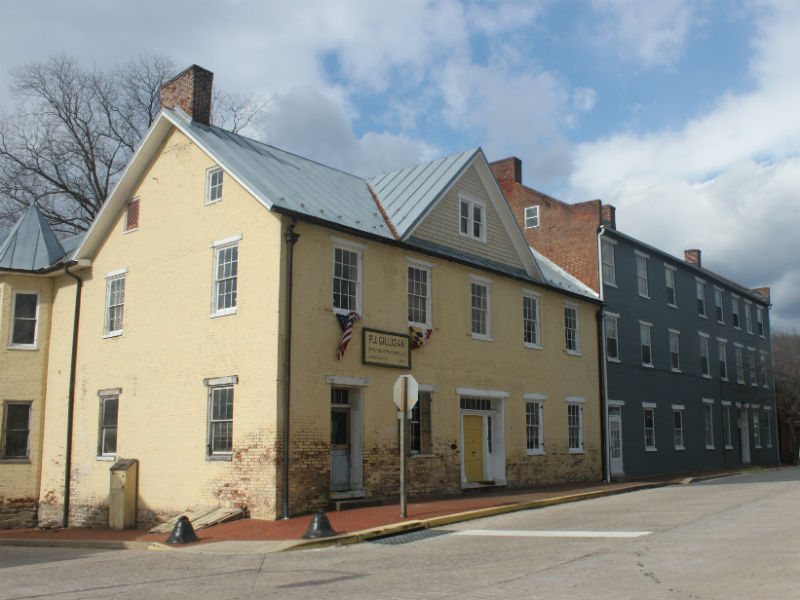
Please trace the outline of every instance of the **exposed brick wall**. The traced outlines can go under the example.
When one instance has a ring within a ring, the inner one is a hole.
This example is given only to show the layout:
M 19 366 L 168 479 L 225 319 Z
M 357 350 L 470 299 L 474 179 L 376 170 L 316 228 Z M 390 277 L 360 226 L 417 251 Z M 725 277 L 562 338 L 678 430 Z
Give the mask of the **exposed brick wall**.
M 36 527 L 37 523 L 37 517 L 38 503 L 35 498 L 0 498 L 0 529 L 11 529 Z
M 161 91 L 161 107 L 173 108 L 179 107 L 189 115 L 193 120 L 207 125 L 210 124 L 213 73 L 196 65 L 192 65 L 172 79 L 163 84 Z

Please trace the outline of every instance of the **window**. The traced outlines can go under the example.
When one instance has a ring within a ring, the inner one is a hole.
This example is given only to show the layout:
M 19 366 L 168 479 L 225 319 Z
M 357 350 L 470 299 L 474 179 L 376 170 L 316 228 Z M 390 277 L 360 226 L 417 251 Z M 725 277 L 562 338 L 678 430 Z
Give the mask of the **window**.
M 565 305 L 564 310 L 565 334 L 565 348 L 568 353 L 573 354 L 579 354 L 579 331 L 578 312 L 576 307 L 571 305 Z
M 335 245 L 334 250 L 333 281 L 333 307 L 335 313 L 348 315 L 351 311 L 361 314 L 361 299 L 362 247 Z
M 491 332 L 490 313 L 490 283 L 488 280 L 471 277 L 471 290 L 470 294 L 471 302 L 471 329 L 473 338 L 484 339 L 490 339 Z
M 584 399 L 573 397 L 567 397 L 568 419 L 568 429 L 569 449 L 570 453 L 581 453 L 584 451 L 583 444 L 583 430 L 582 423 L 583 405 Z
M 735 344 L 735 359 L 736 365 L 737 383 L 744 384 L 745 382 L 744 369 L 743 348 L 740 344 Z
M 739 297 L 732 295 L 731 298 L 731 305 L 732 323 L 735 328 L 739 329 L 740 327 Z
M 674 267 L 665 265 L 665 272 L 666 294 L 667 304 L 674 307 L 677 305 L 676 298 L 676 271 Z
M 138 228 L 139 218 L 139 213 L 140 201 L 138 197 L 129 201 L 126 208 L 125 227 L 125 232 L 133 231 Z
M 756 386 L 758 385 L 756 369 L 755 349 L 751 348 L 747 348 L 748 360 L 748 364 L 749 378 L 751 385 Z
M 719 375 L 721 380 L 726 381 L 728 380 L 727 362 L 726 353 L 726 340 L 718 338 L 717 340 L 718 344 L 719 370 Z
M 706 449 L 714 449 L 713 422 L 713 400 L 703 398 L 704 408 L 704 419 L 705 445 Z
M 767 356 L 765 352 L 761 351 L 760 354 L 760 377 L 761 385 L 766 388 L 768 387 L 767 359 Z
M 731 406 L 730 402 L 722 401 L 723 434 L 723 442 L 725 449 L 732 449 L 731 426 Z
M 543 397 L 527 400 L 525 404 L 526 410 L 526 446 L 528 454 L 540 454 L 544 453 L 542 423 L 543 425 Z
M 683 421 L 684 405 L 673 405 L 673 438 L 674 448 L 677 450 L 685 450 L 684 442 Z
M 13 296 L 13 314 L 9 348 L 24 349 L 33 349 L 37 347 L 38 330 L 39 292 L 15 292 Z
M 480 241 L 485 241 L 485 205 L 473 200 L 462 198 L 460 200 L 460 234 L 467 237 Z
M 715 287 L 714 290 L 715 307 L 716 317 L 717 322 L 724 324 L 723 297 L 723 290 L 719 288 Z
M 757 332 L 759 336 L 764 337 L 765 335 L 764 330 L 765 332 L 764 325 L 764 310 L 762 306 L 756 306 L 756 316 Z
M 670 369 L 675 372 L 680 372 L 679 340 L 680 332 L 676 330 L 672 329 L 668 330 L 669 334 L 670 356 Z
M 409 325 L 421 326 L 425 328 L 430 327 L 431 305 L 430 280 L 430 268 L 417 264 L 408 265 L 407 273 L 408 281 L 408 319 Z
M 431 417 L 432 411 L 432 393 L 429 391 L 419 391 L 417 403 L 414 405 L 409 425 L 410 442 L 409 446 L 411 454 L 432 454 L 432 421 Z
M 2 436 L 2 452 L 0 456 L 4 459 L 26 459 L 29 455 L 29 445 L 31 402 L 20 402 L 10 401 L 5 403 L 3 407 Z
M 609 285 L 616 286 L 615 269 L 615 242 L 606 238 L 602 238 L 601 246 L 602 260 L 602 270 L 603 282 Z
M 745 300 L 744 303 L 744 314 L 743 312 L 744 320 L 744 329 L 749 333 L 753 333 L 752 324 L 752 312 L 753 306 L 751 301 Z
M 652 358 L 651 335 L 652 324 L 640 321 L 640 330 L 641 352 L 641 361 L 644 366 L 653 366 Z
M 541 347 L 540 340 L 539 313 L 539 302 L 538 295 L 531 292 L 523 291 L 523 295 L 522 300 L 523 304 L 522 308 L 523 326 L 523 341 L 525 346 L 532 347 Z
M 606 354 L 609 361 L 619 362 L 620 358 L 619 353 L 619 338 L 618 325 L 619 315 L 613 314 L 606 314 L 605 317 L 604 322 L 606 345 Z
M 539 210 L 540 206 L 531 206 L 524 209 L 524 228 L 527 229 L 538 228 L 540 224 Z
M 700 279 L 696 280 L 696 285 L 697 305 L 698 315 L 706 318 L 705 297 L 705 282 Z
M 106 282 L 107 286 L 106 295 L 106 303 L 104 335 L 108 337 L 121 335 L 123 330 L 124 296 L 125 298 L 125 282 L 127 269 L 106 274 Z
M 217 316 L 236 313 L 237 304 L 238 274 L 238 243 L 220 244 L 215 247 L 215 256 L 213 314 Z
M 223 172 L 221 168 L 213 168 L 207 171 L 206 196 L 206 204 L 214 203 L 222 200 Z
M 700 358 L 700 370 L 703 377 L 710 378 L 711 376 L 709 357 L 709 335 L 701 332 L 699 334 Z
M 768 407 L 764 407 L 764 421 L 766 433 L 766 447 L 771 448 L 773 444 L 772 441 L 772 430 L 771 409 Z
M 656 451 L 655 424 L 655 404 L 643 402 L 644 432 L 645 451 Z
M 207 380 L 209 389 L 209 403 L 208 444 L 207 449 L 209 457 L 230 457 L 232 453 L 232 434 L 233 424 L 234 382 L 239 380 L 235 378 L 218 378 L 222 380 L 234 379 L 232 383 L 220 384 L 215 384 L 213 380 Z
M 642 253 L 636 252 L 637 280 L 638 292 L 641 297 L 649 298 L 648 271 L 648 256 Z
M 100 400 L 100 421 L 98 443 L 98 457 L 112 457 L 116 456 L 117 450 L 117 439 L 119 390 L 108 390 L 99 392 Z
M 752 421 L 753 435 L 754 445 L 757 449 L 761 447 L 761 439 L 760 422 L 759 407 L 754 405 L 751 413 L 752 417 Z

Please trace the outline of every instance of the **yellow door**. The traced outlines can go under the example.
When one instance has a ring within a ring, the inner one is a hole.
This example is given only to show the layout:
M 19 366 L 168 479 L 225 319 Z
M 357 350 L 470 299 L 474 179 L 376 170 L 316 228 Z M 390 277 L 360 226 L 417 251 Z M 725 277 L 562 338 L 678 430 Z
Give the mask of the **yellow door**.
M 468 482 L 483 481 L 483 417 L 479 415 L 463 415 L 463 442 L 464 464 L 465 477 Z

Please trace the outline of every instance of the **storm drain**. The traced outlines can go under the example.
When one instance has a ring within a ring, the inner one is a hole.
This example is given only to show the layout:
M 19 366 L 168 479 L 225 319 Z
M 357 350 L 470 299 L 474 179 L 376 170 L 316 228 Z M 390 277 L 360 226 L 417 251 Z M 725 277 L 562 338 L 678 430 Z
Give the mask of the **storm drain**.
M 372 540 L 369 540 L 370 543 L 389 545 L 404 544 L 440 536 L 452 533 L 452 531 L 423 529 L 415 531 L 393 535 Z

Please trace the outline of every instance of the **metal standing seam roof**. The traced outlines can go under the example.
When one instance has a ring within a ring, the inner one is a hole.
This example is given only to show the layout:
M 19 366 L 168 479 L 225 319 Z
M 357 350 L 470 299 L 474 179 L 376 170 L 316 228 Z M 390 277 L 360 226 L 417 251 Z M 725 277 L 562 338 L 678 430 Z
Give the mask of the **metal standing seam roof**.
M 536 261 L 545 280 L 552 285 L 565 290 L 593 298 L 599 298 L 599 294 L 585 284 L 552 261 L 531 247 L 530 250 Z
M 48 268 L 64 256 L 66 252 L 58 240 L 44 217 L 35 204 L 31 204 L 22 216 L 13 227 L 9 234 L 0 246 L 0 268 L 19 270 L 36 271 Z

